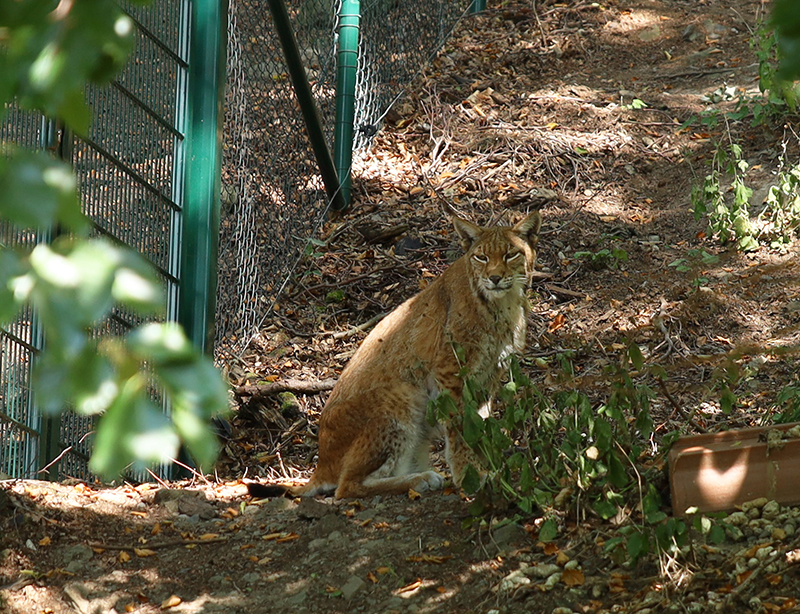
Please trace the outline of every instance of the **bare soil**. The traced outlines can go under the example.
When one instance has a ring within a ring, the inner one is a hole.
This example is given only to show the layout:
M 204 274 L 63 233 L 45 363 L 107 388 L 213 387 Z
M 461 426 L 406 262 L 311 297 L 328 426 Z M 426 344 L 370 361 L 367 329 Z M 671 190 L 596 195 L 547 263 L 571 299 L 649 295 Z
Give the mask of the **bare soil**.
M 752 29 L 765 8 L 760 1 L 664 0 L 591 2 L 511 2 L 466 21 L 387 117 L 386 125 L 356 169 L 353 208 L 327 225 L 322 239 L 276 307 L 272 321 L 228 372 L 234 386 L 298 379 L 313 381 L 335 378 L 371 325 L 442 271 L 458 254 L 442 198 L 479 224 L 515 221 L 533 203 L 543 204 L 544 223 L 524 365 L 545 395 L 569 384 L 600 401 L 608 394 L 604 370 L 632 340 L 647 350 L 645 358 L 666 369 L 669 397 L 659 394 L 651 407 L 658 434 L 759 425 L 775 408 L 776 393 L 797 379 L 796 358 L 800 332 L 798 245 L 744 254 L 719 245 L 690 211 L 690 186 L 706 173 L 713 140 L 723 138 L 723 130 L 680 126 L 709 105 L 701 98 L 724 85 L 757 92 L 758 66 L 749 45 Z M 537 539 L 539 518 L 513 512 L 473 520 L 464 495 L 452 489 L 419 497 L 387 497 L 364 501 L 302 500 L 249 501 L 241 477 L 302 479 L 314 468 L 316 420 L 327 393 L 259 396 L 241 390 L 215 480 L 108 487 L 83 483 L 7 482 L 0 487 L 0 610 L 11 614 L 84 612 L 543 612 L 797 612 L 800 581 L 797 535 L 791 531 L 699 548 L 687 560 L 659 566 L 653 557 L 632 567 L 611 559 L 602 546 L 617 528 L 596 518 L 567 519 L 556 542 L 545 546 Z M 751 166 L 746 179 L 762 197 L 778 165 L 784 126 L 734 126 L 732 134 Z M 746 374 L 735 391 L 740 403 L 730 415 L 721 412 L 714 374 L 731 361 Z M 571 351 L 575 372 L 566 384 L 554 355 Z M 769 569 L 755 554 L 766 544 L 781 555 Z M 628 257 L 587 257 L 612 248 Z M 559 198 L 542 202 L 543 190 L 553 190 Z M 797 160 L 796 141 L 786 155 Z M 701 251 L 719 258 L 704 262 Z

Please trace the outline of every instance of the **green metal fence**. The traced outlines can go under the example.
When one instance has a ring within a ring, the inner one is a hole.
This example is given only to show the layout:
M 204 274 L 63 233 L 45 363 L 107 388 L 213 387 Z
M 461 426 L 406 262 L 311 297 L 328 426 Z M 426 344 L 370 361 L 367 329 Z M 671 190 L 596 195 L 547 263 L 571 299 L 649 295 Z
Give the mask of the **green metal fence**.
M 347 194 L 350 165 L 363 155 L 389 108 L 422 65 L 434 54 L 469 7 L 468 0 L 287 0 L 284 6 L 275 0 L 157 0 L 147 9 L 120 2 L 138 25 L 136 53 L 112 87 L 88 91 L 94 117 L 90 136 L 82 140 L 58 130 L 57 125 L 35 114 L 11 110 L 0 130 L 0 139 L 35 149 L 46 148 L 71 161 L 78 176 L 82 199 L 97 232 L 138 250 L 159 272 L 168 296 L 168 318 L 181 321 L 195 343 L 210 351 L 216 323 L 215 351 L 220 364 L 241 355 L 267 319 L 281 291 L 331 206 Z M 92 420 L 69 414 L 47 422 L 36 411 L 30 391 L 30 368 L 42 343 L 34 314 L 26 313 L 0 333 L 0 473 L 21 477 L 37 477 L 42 466 L 51 465 L 50 477 L 88 477 L 87 464 Z M 0 243 L 28 247 L 48 238 L 46 233 L 22 235 L 0 225 Z M 122 334 L 137 321 L 129 314 L 117 311 L 97 334 Z M 224 82 L 224 147 L 218 148 Z M 294 45 L 293 63 L 287 63 L 286 45 Z M 333 167 L 344 181 L 344 191 L 339 188 Z M 221 59 L 227 51 L 227 76 Z
M 4 125 L 0 125 L 0 139 L 34 149 L 46 148 L 71 163 L 78 179 L 84 211 L 93 223 L 95 233 L 129 246 L 142 255 L 157 270 L 167 294 L 167 319 L 180 319 L 200 346 L 209 338 L 214 292 L 205 289 L 211 305 L 179 300 L 180 294 L 199 295 L 198 286 L 213 287 L 215 282 L 217 219 L 219 184 L 219 149 L 217 145 L 224 50 L 224 4 L 216 0 L 157 0 L 148 8 L 120 2 L 137 26 L 137 49 L 127 66 L 109 88 L 88 88 L 86 97 L 94 115 L 88 137 L 80 139 L 35 114 L 12 110 Z M 89 477 L 87 465 L 94 420 L 68 412 L 53 420 L 38 415 L 30 391 L 30 368 L 42 344 L 34 313 L 27 312 L 0 333 L 0 472 L 17 477 L 44 477 L 40 470 L 49 465 L 48 477 Z M 96 331 L 96 335 L 122 335 L 140 321 L 120 309 Z M 0 226 L 0 243 L 28 247 L 47 239 L 46 233 L 25 236 Z M 192 244 L 191 258 L 186 258 L 181 249 Z

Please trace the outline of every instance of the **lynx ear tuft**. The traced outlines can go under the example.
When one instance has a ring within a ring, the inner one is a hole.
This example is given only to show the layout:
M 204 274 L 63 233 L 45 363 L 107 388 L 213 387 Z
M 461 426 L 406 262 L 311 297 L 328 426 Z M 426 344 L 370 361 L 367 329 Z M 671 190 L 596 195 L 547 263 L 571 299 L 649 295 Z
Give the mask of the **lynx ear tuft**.
M 535 246 L 538 241 L 538 236 L 541 226 L 541 214 L 537 211 L 535 211 L 526 218 L 515 225 L 512 230 L 528 242 L 531 246 Z
M 483 229 L 479 226 L 454 215 L 453 214 L 452 219 L 456 230 L 459 235 L 461 247 L 466 251 L 481 235 L 483 233 Z

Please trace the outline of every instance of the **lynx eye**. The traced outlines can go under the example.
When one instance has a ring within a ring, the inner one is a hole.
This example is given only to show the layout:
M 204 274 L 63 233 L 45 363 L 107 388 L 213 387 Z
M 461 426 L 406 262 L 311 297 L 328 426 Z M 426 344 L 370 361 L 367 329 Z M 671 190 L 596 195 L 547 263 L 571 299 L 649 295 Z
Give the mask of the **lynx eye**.
M 485 256 L 480 254 L 473 254 L 472 257 L 474 260 L 482 264 L 486 264 L 487 263 L 489 259 Z
M 510 262 L 516 259 L 520 256 L 521 252 L 513 252 L 515 253 L 506 254 L 505 259 L 506 262 Z

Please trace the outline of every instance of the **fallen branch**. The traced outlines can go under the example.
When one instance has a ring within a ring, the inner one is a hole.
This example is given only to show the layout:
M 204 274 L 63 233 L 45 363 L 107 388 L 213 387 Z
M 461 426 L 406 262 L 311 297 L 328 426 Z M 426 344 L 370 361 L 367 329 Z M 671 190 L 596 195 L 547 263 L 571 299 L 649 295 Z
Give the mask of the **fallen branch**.
M 305 394 L 316 394 L 331 390 L 336 383 L 336 379 L 315 380 L 311 381 L 294 379 L 286 379 L 288 380 L 277 381 L 265 384 L 247 385 L 238 386 L 234 390 L 237 395 L 247 396 L 262 397 L 277 394 L 283 392 L 291 392 Z
M 343 331 L 339 331 L 331 333 L 325 333 L 330 335 L 335 339 L 349 338 L 349 337 L 366 330 L 377 324 L 381 320 L 389 313 L 387 312 L 383 312 L 374 316 L 365 322 L 357 326 L 351 327 L 350 329 Z
M 229 538 L 223 537 L 206 539 L 183 539 L 151 544 L 125 545 L 113 545 L 96 542 L 90 542 L 86 545 L 94 549 L 123 551 L 151 550 L 163 548 L 192 545 L 210 544 L 229 541 Z
M 554 284 L 549 283 L 545 283 L 543 287 L 555 294 L 572 298 L 583 299 L 587 298 L 587 294 L 585 293 L 573 291 Z

